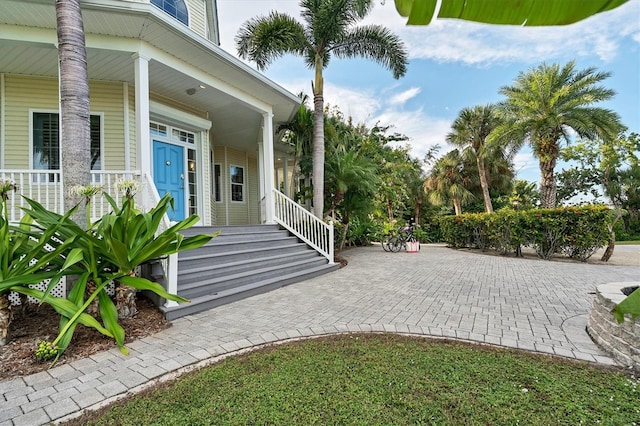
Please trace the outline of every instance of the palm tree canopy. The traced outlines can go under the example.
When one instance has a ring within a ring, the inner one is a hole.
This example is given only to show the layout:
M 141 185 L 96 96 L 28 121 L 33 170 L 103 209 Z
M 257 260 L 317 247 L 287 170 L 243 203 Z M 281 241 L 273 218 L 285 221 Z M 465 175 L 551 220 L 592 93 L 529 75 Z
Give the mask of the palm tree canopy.
M 239 56 L 254 61 L 259 69 L 263 70 L 276 59 L 286 54 L 302 55 L 307 66 L 312 69 L 320 63 L 322 69 L 326 68 L 333 54 L 338 58 L 350 58 L 361 57 L 375 61 L 391 71 L 395 79 L 405 75 L 408 58 L 406 48 L 399 37 L 380 25 L 353 26 L 371 10 L 374 4 L 372 0 L 303 0 L 299 3 L 302 9 L 301 15 L 305 25 L 289 15 L 273 11 L 266 16 L 254 18 L 244 23 L 235 38 Z
M 627 2 L 629 0 L 566 0 L 551 2 L 536 0 L 440 0 L 441 5 L 437 14 L 437 18 L 451 18 L 492 24 L 509 25 L 540 26 L 565 25 L 577 22 L 595 14 L 611 10 Z M 408 25 L 428 25 L 436 14 L 436 7 L 439 0 L 395 0 L 396 8 L 400 15 L 408 18 Z
M 424 183 L 424 190 L 428 194 L 429 200 L 432 204 L 439 205 L 445 204 L 453 200 L 459 200 L 463 206 L 474 199 L 473 195 L 467 188 L 472 184 L 473 178 L 464 168 L 464 160 L 462 154 L 456 148 L 438 160 L 435 164 L 429 176 Z
M 580 71 L 575 71 L 575 62 L 571 61 L 561 68 L 559 64 L 543 64 L 538 67 L 519 74 L 512 86 L 501 87 L 500 93 L 508 98 L 500 104 L 506 120 L 492 135 L 490 139 L 499 139 L 520 145 L 527 141 L 532 145 L 535 155 L 542 159 L 549 155 L 557 156 L 559 148 L 556 143 L 561 140 L 570 141 L 570 128 L 582 138 L 597 139 L 614 139 L 623 128 L 616 112 L 591 105 L 613 98 L 615 92 L 598 84 L 610 76 L 608 72 L 596 72 L 595 68 L 590 68 Z
M 452 124 L 452 131 L 446 135 L 446 141 L 454 145 L 465 148 L 470 148 L 475 155 L 482 156 L 486 139 L 498 124 L 499 120 L 496 107 L 490 104 L 488 105 L 463 108 L 458 115 Z

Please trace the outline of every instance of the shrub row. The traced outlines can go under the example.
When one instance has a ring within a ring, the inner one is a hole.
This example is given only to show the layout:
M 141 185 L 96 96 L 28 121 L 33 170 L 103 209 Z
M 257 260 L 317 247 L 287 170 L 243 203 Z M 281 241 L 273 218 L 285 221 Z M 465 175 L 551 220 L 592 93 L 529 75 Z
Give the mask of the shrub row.
M 558 252 L 574 259 L 585 261 L 600 248 L 607 244 L 609 237 L 609 226 L 613 219 L 612 211 L 605 206 L 581 206 L 552 209 L 539 209 L 520 211 L 504 209 L 491 214 L 468 214 L 442 217 L 440 223 L 443 240 L 452 247 L 463 248 L 494 249 L 500 253 L 518 252 L 520 247 L 533 247 L 540 258 L 547 259 Z

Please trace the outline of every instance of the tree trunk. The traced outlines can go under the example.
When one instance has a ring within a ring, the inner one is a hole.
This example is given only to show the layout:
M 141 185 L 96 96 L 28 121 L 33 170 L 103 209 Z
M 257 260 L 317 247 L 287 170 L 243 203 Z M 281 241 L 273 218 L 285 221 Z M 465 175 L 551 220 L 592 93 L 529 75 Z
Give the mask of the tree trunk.
M 324 159 L 325 154 L 324 133 L 324 111 L 323 88 L 323 80 L 322 71 L 324 66 L 323 59 L 321 54 L 316 54 L 315 63 L 315 78 L 313 86 L 314 100 L 313 144 L 312 152 L 313 156 L 312 160 L 313 166 L 312 177 L 313 175 L 313 197 L 314 213 L 316 217 L 322 220 L 324 213 Z
M 420 215 L 422 203 L 422 197 L 419 197 L 416 201 L 414 208 L 414 221 L 416 225 L 420 224 L 420 220 L 421 216 Z
M 0 295 L 0 347 L 6 345 L 9 340 L 9 328 L 11 323 L 12 315 L 10 308 L 10 303 L 8 297 L 8 293 L 3 293 L 5 294 Z
M 556 163 L 556 156 L 547 160 L 540 160 L 540 170 L 541 174 L 540 189 L 540 199 L 542 208 L 556 208 L 556 184 L 554 175 L 554 171 Z
M 615 233 L 611 228 L 610 233 L 610 238 L 607 247 L 600 260 L 604 262 L 608 262 L 613 254 L 615 247 Z
M 483 195 L 485 211 L 488 213 L 492 213 L 493 211 L 492 202 L 490 196 L 485 167 L 484 160 L 480 155 L 476 155 L 479 177 Z
M 118 314 L 118 318 L 121 319 L 130 318 L 134 316 L 138 313 L 136 302 L 136 289 L 132 287 L 119 283 L 116 289 L 116 307 Z
M 84 186 L 90 184 L 90 124 L 89 93 L 85 41 L 82 17 L 79 0 L 56 0 L 55 5 L 56 10 L 59 64 L 60 105 L 61 127 L 60 138 L 61 166 L 63 182 L 65 210 L 69 209 L 82 200 L 81 196 L 70 194 L 69 190 L 75 186 Z M 81 227 L 87 228 L 86 216 L 80 208 L 74 218 Z
M 349 226 L 349 222 L 345 222 L 347 223 L 343 223 L 342 240 L 340 244 L 339 249 L 340 250 L 344 249 L 345 244 Z
M 462 207 L 461 200 L 456 198 L 454 198 L 453 201 L 455 213 L 456 216 L 462 214 Z
M 324 212 L 324 157 L 325 153 L 324 140 L 324 133 L 323 112 L 324 106 L 322 93 L 314 96 L 314 114 L 313 159 L 313 169 L 312 173 L 313 179 L 313 203 L 315 216 L 322 220 Z

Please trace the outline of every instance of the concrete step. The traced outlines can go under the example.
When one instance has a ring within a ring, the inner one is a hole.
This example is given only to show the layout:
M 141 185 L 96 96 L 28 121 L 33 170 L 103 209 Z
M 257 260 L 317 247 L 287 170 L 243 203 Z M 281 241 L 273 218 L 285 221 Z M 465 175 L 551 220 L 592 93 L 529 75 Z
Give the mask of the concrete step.
M 190 299 L 208 294 L 214 294 L 226 290 L 243 286 L 250 283 L 288 275 L 297 272 L 327 264 L 326 259 L 316 256 L 317 257 L 288 262 L 284 264 L 274 265 L 263 265 L 256 269 L 252 269 L 226 275 L 194 281 L 187 283 L 178 282 L 178 294 L 183 297 Z
M 181 268 L 190 269 L 201 267 L 252 260 L 282 254 L 292 254 L 310 251 L 316 253 L 306 245 L 306 244 L 297 241 L 291 241 L 284 245 L 278 244 L 270 247 L 264 248 L 249 246 L 235 247 L 235 250 L 222 250 L 216 251 L 208 250 L 204 252 L 199 249 L 184 252 L 179 255 L 179 261 Z
M 200 312 L 270 291 L 288 285 L 309 279 L 339 269 L 339 264 L 326 264 L 312 268 L 309 268 L 302 271 L 293 272 L 286 275 L 254 282 L 230 289 L 225 290 L 212 294 L 193 298 L 189 304 L 182 304 L 175 307 L 167 308 L 163 306 L 160 309 L 168 320 L 172 320 L 184 316 Z
M 211 279 L 240 272 L 259 269 L 266 266 L 273 266 L 285 264 L 293 261 L 306 259 L 317 258 L 317 252 L 303 247 L 298 250 L 284 253 L 275 250 L 263 251 L 233 260 L 229 260 L 230 256 L 226 256 L 210 257 L 205 259 L 196 266 L 189 268 L 188 265 L 194 265 L 194 262 L 181 262 L 178 274 L 179 284 L 184 285 L 196 281 Z M 272 255 L 271 252 L 278 253 Z

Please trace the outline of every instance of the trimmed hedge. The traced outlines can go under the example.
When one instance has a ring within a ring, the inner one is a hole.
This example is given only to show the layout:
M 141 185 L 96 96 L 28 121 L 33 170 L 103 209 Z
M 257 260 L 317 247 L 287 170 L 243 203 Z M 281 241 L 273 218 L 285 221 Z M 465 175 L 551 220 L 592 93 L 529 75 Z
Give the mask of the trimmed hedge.
M 609 242 L 609 226 L 613 220 L 613 213 L 605 206 L 593 206 L 568 207 L 553 209 L 538 209 L 523 211 L 501 210 L 491 214 L 483 213 L 441 217 L 440 223 L 443 239 L 450 247 L 463 248 L 494 249 L 502 254 L 518 251 L 521 246 L 533 247 L 540 258 L 549 259 L 555 254 L 560 253 L 577 260 L 585 261 L 599 249 Z

